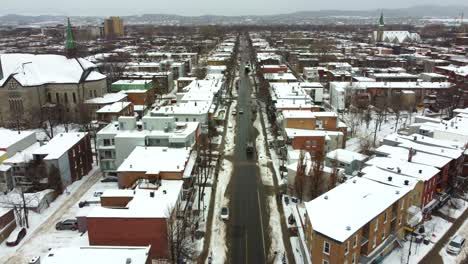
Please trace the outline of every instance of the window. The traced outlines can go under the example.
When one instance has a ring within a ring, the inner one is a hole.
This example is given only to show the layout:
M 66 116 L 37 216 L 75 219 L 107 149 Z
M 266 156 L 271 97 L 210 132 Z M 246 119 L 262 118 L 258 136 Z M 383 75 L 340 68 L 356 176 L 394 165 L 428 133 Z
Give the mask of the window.
M 92 98 L 92 90 L 89 90 L 89 97 Z
M 323 252 L 324 253 L 328 255 L 330 254 L 330 244 L 326 241 L 324 241 L 324 245 Z
M 56 103 L 60 103 L 59 93 L 56 93 Z
M 349 252 L 349 241 L 347 241 L 345 247 L 345 254 L 346 256 Z
M 175 118 L 175 121 L 178 122 L 180 120 L 177 118 Z
M 10 90 L 14 90 L 17 89 L 18 84 L 16 84 L 18 83 L 12 80 L 9 84 L 9 88 Z
M 401 206 L 401 210 L 403 210 L 405 202 L 404 198 L 403 200 L 402 198 Z
M 402 216 L 400 214 L 399 220 L 399 224 L 401 227 L 402 221 Z
M 64 99 L 65 103 L 68 103 L 68 94 L 66 93 L 64 93 Z
M 76 103 L 76 95 L 73 91 L 72 95 L 73 103 Z
M 186 118 L 186 122 L 190 121 L 188 120 L 190 119 Z
M 196 118 L 193 118 L 193 122 L 196 122 Z
M 357 233 L 354 238 L 353 247 L 354 249 L 357 245 L 358 237 Z
M 385 239 L 386 234 L 385 229 L 383 229 L 382 238 L 382 240 Z
M 373 240 L 373 244 L 372 248 L 375 248 L 377 243 L 377 236 L 375 235 Z
M 378 230 L 378 226 L 379 220 L 377 217 L 376 219 L 374 231 L 377 231 Z
M 47 98 L 48 96 L 48 102 L 50 103 L 52 100 L 51 96 L 52 98 L 51 93 L 48 93 Z
M 325 259 L 323 259 L 323 264 L 329 264 L 329 261 Z
M 385 212 L 384 217 L 384 223 L 388 222 L 387 221 L 387 212 Z
M 356 253 L 353 253 L 351 261 L 352 264 L 355 264 L 356 258 Z
M 95 89 L 94 92 L 94 97 L 97 97 L 97 94 Z

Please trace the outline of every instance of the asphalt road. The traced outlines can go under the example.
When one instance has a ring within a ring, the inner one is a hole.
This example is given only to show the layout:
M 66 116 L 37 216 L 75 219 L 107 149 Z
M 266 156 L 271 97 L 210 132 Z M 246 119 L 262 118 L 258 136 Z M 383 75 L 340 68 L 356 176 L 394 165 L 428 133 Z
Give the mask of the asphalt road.
M 234 158 L 234 171 L 230 182 L 231 190 L 231 194 L 229 230 L 229 254 L 230 263 L 247 263 L 258 264 L 266 262 L 265 227 L 267 222 L 265 210 L 265 203 L 261 181 L 255 155 L 248 155 L 246 152 L 247 141 L 255 142 L 255 130 L 253 126 L 251 108 L 251 101 L 252 87 L 249 76 L 244 73 L 245 64 L 248 59 L 248 52 L 247 43 L 243 37 L 241 37 L 240 44 L 241 49 L 240 78 L 240 83 L 238 91 L 238 99 L 236 140 L 236 144 Z M 239 110 L 243 110 L 243 114 L 239 114 Z

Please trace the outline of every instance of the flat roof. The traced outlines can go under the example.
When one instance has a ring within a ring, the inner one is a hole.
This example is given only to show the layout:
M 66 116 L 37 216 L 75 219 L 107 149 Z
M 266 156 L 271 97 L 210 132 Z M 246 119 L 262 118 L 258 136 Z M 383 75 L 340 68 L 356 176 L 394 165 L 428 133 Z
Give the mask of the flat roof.
M 46 155 L 45 159 L 48 160 L 55 159 L 59 158 L 71 148 L 84 138 L 88 134 L 85 132 L 70 132 L 68 133 L 61 133 L 57 135 L 53 138 L 46 144 L 37 149 L 32 153 L 35 155 Z
M 96 113 L 118 113 L 120 112 L 131 104 L 130 102 L 114 102 L 116 103 L 111 103 L 113 104 L 103 106 L 103 107 L 96 111 Z
M 145 172 L 149 174 L 158 174 L 161 172 L 180 172 L 184 171 L 187 162 L 190 156 L 191 148 L 178 148 L 156 147 L 149 147 L 137 146 L 119 167 L 116 171 L 121 172 Z
M 107 93 L 102 97 L 98 97 L 86 100 L 85 104 L 109 104 L 121 101 L 126 98 L 127 98 L 127 95 L 123 93 Z
M 0 128 L 0 149 L 6 149 L 13 145 L 14 144 L 26 138 L 32 134 L 35 134 L 35 131 L 22 131 L 18 133 L 18 131 L 11 130 L 4 128 Z
M 84 263 L 91 264 L 112 264 L 121 263 L 123 264 L 128 263 L 129 258 L 132 264 L 145 264 L 147 261 L 149 256 L 150 246 L 144 247 L 119 247 L 97 246 L 87 246 L 85 247 L 77 247 L 55 248 L 50 249 L 50 250 L 44 258 L 41 258 L 41 263 L 46 264 L 80 264 Z
M 98 206 L 89 212 L 87 216 L 89 218 L 167 218 L 178 201 L 182 191 L 183 181 L 181 180 L 161 180 L 161 185 L 156 189 L 145 189 L 138 187 L 130 192 L 134 192 L 133 199 L 129 202 L 125 208 L 109 208 Z M 120 197 L 119 192 L 123 195 L 128 195 L 128 190 L 112 190 L 112 196 L 116 197 Z M 108 191 L 106 191 L 102 194 L 106 197 Z
M 440 172 L 440 170 L 433 166 L 411 162 L 406 161 L 395 158 L 383 157 L 375 157 L 364 163 L 367 165 L 375 166 L 381 169 L 395 173 L 401 172 L 399 174 L 405 175 L 419 179 L 425 181 L 429 180 Z
M 317 232 L 337 241 L 343 242 L 353 235 L 360 229 L 389 207 L 394 203 L 399 200 L 412 189 L 409 187 L 397 187 L 384 184 L 364 178 L 354 177 L 313 200 L 304 204 L 308 213 L 312 228 Z
M 441 156 L 426 153 L 418 151 L 412 156 L 412 162 L 431 166 L 435 166 L 437 168 L 441 168 L 450 162 L 452 159 Z M 401 147 L 396 147 L 385 145 L 383 145 L 374 150 L 378 153 L 384 153 L 390 156 L 390 157 L 406 161 L 408 160 L 409 150 Z

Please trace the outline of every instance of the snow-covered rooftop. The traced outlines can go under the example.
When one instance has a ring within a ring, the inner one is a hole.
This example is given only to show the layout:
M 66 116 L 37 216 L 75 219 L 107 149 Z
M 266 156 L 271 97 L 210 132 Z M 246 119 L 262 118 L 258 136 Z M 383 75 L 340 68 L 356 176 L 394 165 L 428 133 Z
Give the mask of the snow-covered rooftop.
M 79 83 L 83 76 L 83 72 L 87 69 L 96 68 L 96 65 L 82 58 L 76 59 L 69 59 L 64 56 L 58 55 L 43 54 L 39 55 L 14 53 L 12 54 L 0 54 L 0 66 L 2 67 L 3 79 L 0 79 L 0 86 L 3 86 L 6 80 L 11 76 L 19 82 L 23 86 L 34 86 L 46 84 L 60 84 Z M 105 79 L 106 76 L 96 71 L 92 71 L 86 78 L 85 81 L 95 81 Z
M 342 242 L 350 237 L 369 222 L 409 192 L 412 188 L 408 187 L 395 187 L 364 178 L 354 177 L 313 200 L 305 203 L 312 227 L 315 231 L 320 233 L 337 241 Z
M 35 150 L 33 153 L 35 155 L 46 155 L 44 159 L 49 160 L 55 159 L 59 158 L 80 141 L 87 135 L 87 133 L 75 132 L 70 132 L 66 133 L 61 133 L 52 138 L 48 143 Z
M 86 100 L 85 103 L 90 104 L 111 104 L 113 103 L 122 101 L 127 98 L 127 95 L 123 93 L 108 93 L 101 97 L 98 97 Z
M 16 153 L 11 157 L 10 157 L 2 162 L 5 164 L 12 164 L 16 163 L 18 164 L 22 163 L 26 163 L 32 160 L 34 151 L 35 151 L 41 147 L 40 143 L 38 142 L 37 142 L 23 150 Z
M 183 172 L 190 155 L 191 148 L 178 148 L 156 147 L 147 147 L 137 146 L 119 167 L 117 171 L 122 172 L 127 172 L 131 171 L 136 172 L 145 172 L 148 174 L 158 174 L 161 172 Z
M 426 165 L 433 166 L 440 169 L 451 161 L 452 159 L 441 156 L 426 153 L 417 151 L 412 157 L 412 162 Z M 390 156 L 390 157 L 406 161 L 408 160 L 410 150 L 400 147 L 394 147 L 386 145 L 383 145 L 376 149 L 376 153 L 382 153 Z
M 147 264 L 150 247 L 117 247 L 95 246 L 88 246 L 86 247 L 76 247 L 54 248 L 50 250 L 44 258 L 41 258 L 41 263 L 46 264 L 80 264 L 84 263 L 91 264 L 117 264 L 115 263 Z
M 178 201 L 182 191 L 183 180 L 162 180 L 158 189 L 143 189 L 138 187 L 134 191 L 133 199 L 127 204 L 126 208 L 122 208 L 114 209 L 116 208 L 97 207 L 90 212 L 86 217 L 93 218 L 167 218 Z M 112 195 L 119 197 L 118 192 L 120 191 L 127 195 L 128 190 L 112 190 Z M 106 195 L 106 190 L 102 195 Z
M 382 157 L 374 157 L 366 162 L 366 165 L 372 165 L 384 170 L 389 171 L 395 173 L 412 177 L 419 179 L 423 181 L 427 181 L 431 179 L 441 171 L 433 166 L 421 164 L 416 163 L 398 159 L 394 158 Z
M 96 113 L 120 113 L 120 112 L 131 104 L 130 102 L 116 102 L 109 105 L 104 105 L 103 107 L 96 111 Z
M 19 133 L 16 131 L 3 128 L 0 128 L 0 150 L 5 150 L 9 148 L 12 145 L 36 133 L 33 131 L 22 131 Z

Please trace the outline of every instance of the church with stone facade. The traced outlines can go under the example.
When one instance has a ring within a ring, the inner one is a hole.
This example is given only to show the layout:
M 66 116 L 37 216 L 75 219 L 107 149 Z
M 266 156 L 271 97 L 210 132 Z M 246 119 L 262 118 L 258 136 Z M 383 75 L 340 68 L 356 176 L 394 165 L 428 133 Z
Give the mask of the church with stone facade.
M 60 106 L 60 111 L 64 111 L 72 115 L 78 115 L 79 107 L 85 100 L 103 96 L 107 90 L 107 77 L 98 71 L 96 65 L 82 58 L 77 57 L 77 47 L 69 20 L 66 30 L 65 55 L 39 54 L 41 55 L 16 53 L 8 54 L 0 54 L 0 126 L 15 126 L 19 119 L 25 126 L 45 107 Z

